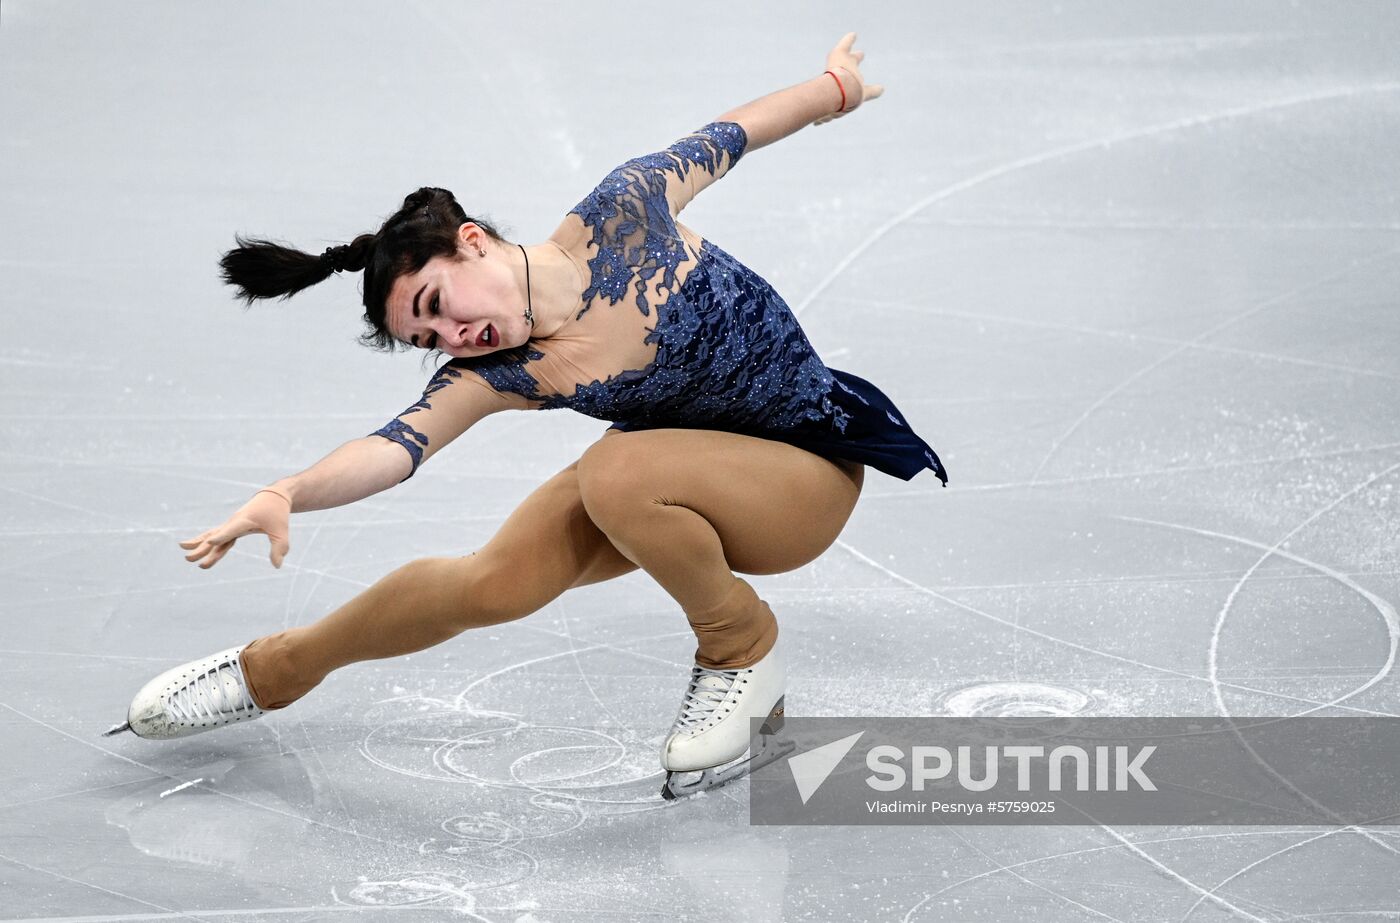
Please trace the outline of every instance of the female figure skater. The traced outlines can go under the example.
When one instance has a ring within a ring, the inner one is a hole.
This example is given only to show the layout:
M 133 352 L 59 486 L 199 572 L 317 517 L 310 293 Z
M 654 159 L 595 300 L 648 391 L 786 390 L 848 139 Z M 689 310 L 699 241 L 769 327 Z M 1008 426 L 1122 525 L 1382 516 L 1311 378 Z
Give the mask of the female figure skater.
M 866 380 L 824 366 L 780 296 L 760 276 L 676 220 L 684 206 L 749 152 L 812 125 L 840 118 L 883 92 L 862 80 L 852 32 L 829 53 L 825 73 L 732 110 L 663 151 L 631 159 L 607 175 L 544 243 L 528 247 L 503 240 L 488 223 L 469 217 L 445 189 L 421 188 L 376 232 L 315 256 L 264 241 L 242 239 L 222 260 L 224 275 L 246 300 L 290 295 L 339 271 L 364 271 L 365 341 L 388 350 L 400 344 L 449 354 L 416 403 L 375 433 L 342 446 L 310 468 L 260 490 L 224 524 L 183 543 L 189 561 L 211 568 L 244 534 L 268 534 L 276 567 L 288 552 L 289 513 L 349 504 L 399 483 L 484 416 L 501 410 L 567 408 L 615 423 L 579 458 L 532 493 L 484 547 L 464 557 L 420 559 L 404 565 L 320 621 L 264 637 L 164 673 L 139 690 L 121 727 L 147 738 L 176 738 L 251 719 L 293 703 L 340 666 L 420 651 L 471 629 L 525 617 L 570 588 L 605 581 L 642 567 L 679 603 L 698 639 L 691 679 L 661 756 L 667 797 L 714 786 L 743 774 L 764 751 L 754 746 L 749 762 L 733 762 L 750 749 L 749 717 L 767 718 L 762 743 L 781 722 L 786 681 L 775 616 L 740 574 L 775 574 L 801 567 L 829 548 L 858 501 L 866 463 L 906 480 L 928 467 L 947 485 L 942 464 L 884 394 Z

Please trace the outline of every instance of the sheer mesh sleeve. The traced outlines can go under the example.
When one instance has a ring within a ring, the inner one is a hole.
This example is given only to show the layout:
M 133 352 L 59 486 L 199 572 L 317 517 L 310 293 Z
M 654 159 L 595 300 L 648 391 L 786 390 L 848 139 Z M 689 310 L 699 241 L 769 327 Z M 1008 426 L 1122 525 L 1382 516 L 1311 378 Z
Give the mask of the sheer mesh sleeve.
M 377 435 L 403 446 L 410 456 L 412 468 L 405 480 L 412 477 L 422 463 L 485 416 L 507 409 L 528 409 L 529 401 L 517 394 L 498 391 L 479 375 L 461 365 L 461 360 L 453 360 L 440 367 L 432 377 L 419 400 L 371 435 Z

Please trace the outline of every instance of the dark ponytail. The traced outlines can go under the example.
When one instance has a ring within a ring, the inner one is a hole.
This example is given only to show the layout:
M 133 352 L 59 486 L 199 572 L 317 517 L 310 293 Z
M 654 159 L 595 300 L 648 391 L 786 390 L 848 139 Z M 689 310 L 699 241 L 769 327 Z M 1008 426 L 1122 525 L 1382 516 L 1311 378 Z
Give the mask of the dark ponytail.
M 328 248 L 320 257 L 266 240 L 236 235 L 237 248 L 227 252 L 220 261 L 223 281 L 239 289 L 237 296 L 250 306 L 254 300 L 278 297 L 286 299 L 342 270 L 359 271 L 363 269 L 376 236 L 364 233 L 348 245 Z
M 376 234 L 361 234 L 347 245 L 330 247 L 318 256 L 263 239 L 235 237 L 238 246 L 220 259 L 223 280 L 238 289 L 237 296 L 249 305 L 256 299 L 280 298 L 285 299 L 341 271 L 364 272 L 363 305 L 369 330 L 360 341 L 377 349 L 392 350 L 399 344 L 386 327 L 387 296 L 396 278 L 419 271 L 435 256 L 455 257 L 458 250 L 457 231 L 463 223 L 474 223 L 497 241 L 503 240 L 492 225 L 485 221 L 467 216 L 450 191 L 426 186 L 407 196 L 398 212 L 388 218 Z

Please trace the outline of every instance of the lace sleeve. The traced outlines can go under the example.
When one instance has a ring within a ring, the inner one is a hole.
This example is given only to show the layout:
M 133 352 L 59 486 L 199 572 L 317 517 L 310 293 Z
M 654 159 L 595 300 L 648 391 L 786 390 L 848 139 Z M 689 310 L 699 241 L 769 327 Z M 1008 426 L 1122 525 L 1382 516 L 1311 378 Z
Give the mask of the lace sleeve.
M 735 122 L 711 123 L 662 151 L 633 158 L 611 171 L 570 213 L 578 216 L 589 231 L 594 251 L 588 262 L 592 278 L 583 296 L 586 303 L 600 294 L 615 304 L 627 294 L 630 284 L 642 316 L 650 316 L 651 307 L 675 289 L 678 266 L 690 259 L 674 218 L 702 190 L 721 177 L 740 159 L 747 141 L 746 132 Z
M 722 177 L 739 161 L 747 144 L 747 136 L 742 126 L 734 122 L 718 122 L 709 124 L 672 144 L 666 151 L 653 155 L 655 167 L 666 173 L 666 195 L 672 216 L 678 215 L 698 193 Z
M 462 366 L 462 360 L 453 360 L 439 368 L 428 383 L 419 400 L 371 435 L 377 435 L 401 445 L 409 454 L 413 466 L 406 480 L 414 475 L 421 464 L 485 416 L 507 409 L 525 409 L 529 403 L 520 395 L 499 392 L 478 374 Z

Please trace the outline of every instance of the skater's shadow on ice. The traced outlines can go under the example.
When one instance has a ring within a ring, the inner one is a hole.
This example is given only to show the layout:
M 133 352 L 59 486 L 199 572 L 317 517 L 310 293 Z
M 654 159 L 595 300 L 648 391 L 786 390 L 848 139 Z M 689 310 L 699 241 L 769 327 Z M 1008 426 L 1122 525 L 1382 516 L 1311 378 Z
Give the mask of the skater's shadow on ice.
M 256 861 L 257 850 L 273 843 L 279 856 L 305 838 L 308 826 L 302 817 L 315 806 L 315 787 L 302 762 L 294 753 L 249 760 L 224 758 L 170 772 L 172 777 L 163 777 L 120 799 L 105 810 L 107 823 L 125 830 L 134 849 L 156 858 L 233 871 L 257 880 L 262 877 L 259 868 L 274 869 L 281 864 Z

